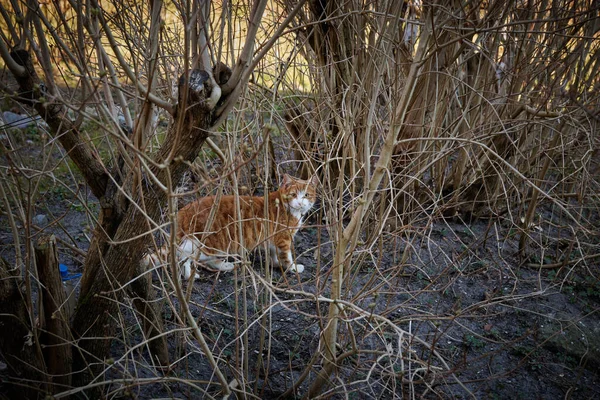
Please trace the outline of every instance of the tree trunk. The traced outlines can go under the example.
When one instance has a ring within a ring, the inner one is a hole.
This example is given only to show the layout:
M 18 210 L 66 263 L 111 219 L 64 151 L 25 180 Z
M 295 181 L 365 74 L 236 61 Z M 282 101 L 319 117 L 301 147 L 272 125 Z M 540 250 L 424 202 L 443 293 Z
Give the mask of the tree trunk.
M 50 393 L 56 393 L 70 387 L 71 383 L 72 349 L 70 341 L 71 335 L 69 327 L 69 315 L 67 311 L 65 290 L 63 286 L 59 270 L 59 264 L 55 237 L 53 235 L 40 237 L 35 246 L 35 254 L 40 284 L 40 297 L 43 306 L 42 333 L 40 340 L 43 346 L 43 352 L 51 382 L 55 384 L 51 389 Z
M 72 330 L 79 347 L 74 352 L 74 371 L 81 371 L 73 376 L 74 386 L 84 386 L 95 376 L 104 360 L 108 356 L 111 342 L 115 332 L 114 315 L 119 312 L 117 304 L 124 294 L 122 288 L 136 276 L 141 258 L 150 241 L 147 234 L 150 230 L 151 222 L 160 219 L 162 206 L 167 202 L 168 189 L 176 185 L 208 136 L 208 129 L 214 120 L 213 111 L 216 102 L 209 73 L 196 69 L 179 77 L 179 101 L 175 113 L 175 120 L 148 173 L 143 172 L 138 161 L 136 170 L 123 173 L 125 183 L 108 179 L 108 171 L 79 133 L 78 128 L 67 117 L 62 104 L 51 102 L 33 67 L 29 53 L 23 50 L 15 50 L 10 54 L 18 64 L 24 67 L 24 72 L 15 75 L 19 86 L 19 100 L 34 107 L 49 125 L 82 173 L 92 192 L 100 201 L 101 209 L 99 220 L 86 260 L 79 301 L 73 321 Z M 144 330 L 155 360 L 165 367 L 169 363 L 165 337 L 151 340 L 163 331 L 159 311 L 144 303 L 152 298 L 151 274 L 143 274 L 131 288 L 135 299 L 134 303 L 143 316 Z M 151 173 L 155 179 L 148 178 Z M 120 174 L 114 174 L 116 180 Z
M 92 192 L 100 200 L 101 212 L 86 259 L 79 300 L 72 326 L 74 340 L 78 347 L 74 349 L 73 382 L 76 387 L 85 386 L 101 368 L 108 354 L 116 327 L 114 315 L 119 312 L 118 304 L 124 295 L 123 289 L 131 290 L 134 300 L 134 304 L 142 316 L 144 334 L 155 359 L 162 366 L 169 365 L 166 337 L 156 337 L 163 332 L 163 326 L 157 306 L 147 304 L 154 296 L 151 283 L 152 275 L 139 271 L 139 262 L 150 241 L 148 236 L 154 221 L 160 220 L 162 208 L 172 190 L 176 186 L 209 134 L 208 130 L 215 121 L 214 109 L 222 94 L 218 85 L 225 84 L 232 72 L 222 64 L 216 82 L 208 72 L 196 68 L 181 76 L 178 82 L 178 104 L 174 109 L 174 121 L 160 150 L 147 170 L 141 167 L 142 160 L 133 154 L 134 168 L 115 172 L 112 180 L 107 169 L 78 130 L 78 126 L 69 119 L 61 102 L 53 101 L 54 97 L 36 75 L 29 53 L 24 50 L 14 50 L 9 54 L 15 62 L 11 69 L 19 85 L 18 100 L 34 107 L 47 123 L 82 173 Z
M 119 311 L 116 300 L 124 294 L 118 289 L 131 280 L 138 270 L 141 258 L 150 241 L 148 236 L 149 221 L 160 219 L 162 205 L 166 202 L 168 194 L 149 179 L 141 178 L 138 183 L 133 179 L 131 196 L 144 212 L 131 203 L 122 216 L 110 217 L 104 212 L 104 223 L 116 228 L 113 235 L 105 244 L 100 243 L 86 261 L 86 273 L 83 279 L 81 296 L 73 324 L 73 328 L 82 350 L 75 358 L 75 370 L 84 372 L 76 375 L 76 386 L 83 386 L 99 371 L 99 363 L 109 354 L 110 344 L 116 328 L 111 319 Z M 206 71 L 192 70 L 188 76 L 184 75 L 179 80 L 179 104 L 174 123 L 155 159 L 156 164 L 150 167 L 151 173 L 167 188 L 179 181 L 187 167 L 186 162 L 191 162 L 208 136 L 208 129 L 212 121 L 212 112 L 205 101 L 210 95 L 212 88 Z M 137 300 L 144 314 L 146 333 L 152 335 L 162 332 L 162 323 L 159 312 Z M 167 365 L 166 340 L 162 338 L 155 341 L 152 347 L 157 346 L 160 350 L 154 355 L 162 365 Z M 147 290 L 149 283 L 140 282 L 132 287 L 143 300 L 150 294 Z M 151 279 L 148 274 L 138 279 Z M 98 231 L 102 229 L 100 225 L 95 232 L 101 236 Z

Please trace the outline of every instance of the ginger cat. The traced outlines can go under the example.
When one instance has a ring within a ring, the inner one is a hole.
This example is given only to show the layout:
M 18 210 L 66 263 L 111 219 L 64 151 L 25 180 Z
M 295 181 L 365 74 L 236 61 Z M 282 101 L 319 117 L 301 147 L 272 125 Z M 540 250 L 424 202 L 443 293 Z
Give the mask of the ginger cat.
M 285 174 L 279 189 L 268 194 L 268 214 L 265 215 L 265 196 L 239 196 L 242 230 L 242 238 L 239 237 L 239 220 L 236 216 L 235 195 L 222 195 L 218 201 L 216 196 L 202 197 L 183 207 L 179 212 L 177 218 L 178 225 L 177 236 L 179 242 L 178 251 L 178 259 L 184 262 L 182 273 L 185 280 L 189 279 L 192 273 L 192 262 L 198 262 L 204 265 L 207 269 L 221 271 L 230 271 L 236 266 L 226 259 L 231 255 L 240 254 L 242 246 L 251 251 L 267 241 L 270 255 L 275 266 L 281 266 L 290 271 L 303 272 L 305 266 L 294 263 L 291 249 L 294 236 L 302 224 L 302 218 L 312 207 L 316 200 L 316 188 L 318 183 L 316 177 L 306 180 L 297 179 Z M 144 263 L 147 267 L 152 261 L 156 265 L 158 260 L 155 254 L 145 256 Z

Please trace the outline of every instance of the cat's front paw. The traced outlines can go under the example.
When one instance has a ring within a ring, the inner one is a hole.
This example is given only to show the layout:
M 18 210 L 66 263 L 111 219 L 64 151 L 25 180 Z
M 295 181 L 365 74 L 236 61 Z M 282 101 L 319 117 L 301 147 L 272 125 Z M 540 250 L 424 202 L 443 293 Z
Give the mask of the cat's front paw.
M 223 272 L 227 272 L 232 271 L 235 267 L 235 265 L 233 263 L 225 261 L 223 261 L 217 264 L 218 271 L 219 270 Z
M 183 269 L 182 274 L 184 281 L 188 281 L 193 273 L 194 275 L 194 279 L 196 280 L 200 278 L 199 274 L 195 272 L 195 268 L 192 268 L 192 264 L 190 260 L 187 260 L 183 265 Z
M 301 273 L 303 272 L 305 268 L 304 265 L 300 264 L 296 264 L 292 263 L 289 268 L 288 271 L 293 272 Z

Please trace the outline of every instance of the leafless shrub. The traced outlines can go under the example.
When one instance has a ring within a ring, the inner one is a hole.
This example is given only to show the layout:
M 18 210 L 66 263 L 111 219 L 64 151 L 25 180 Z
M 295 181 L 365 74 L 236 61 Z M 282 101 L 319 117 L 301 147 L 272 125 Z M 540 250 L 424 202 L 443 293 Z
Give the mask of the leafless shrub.
M 27 398 L 51 392 L 56 399 L 83 393 L 89 396 L 144 395 L 155 389 L 161 396 L 330 397 L 444 397 L 455 393 L 480 397 L 483 385 L 502 377 L 500 371 L 477 377 L 471 370 L 522 344 L 516 368 L 532 360 L 557 331 L 532 344 L 533 328 L 511 330 L 509 319 L 522 312 L 535 323 L 543 317 L 572 328 L 598 310 L 594 301 L 584 315 L 547 314 L 537 303 L 540 298 L 569 295 L 565 288 L 582 285 L 598 291 L 598 7 L 590 1 L 548 5 L 544 2 L 405 3 L 398 1 L 258 1 L 250 2 L 82 2 L 10 3 L 11 11 L 2 8 L 0 51 L 7 73 L 1 84 L 6 104 L 44 120 L 27 144 L 24 131 L 3 129 L 0 190 L 4 211 L 3 252 L 19 270 L 1 265 L 0 322 L 16 328 L 0 340 L 1 355 L 11 370 L 11 384 L 27 388 Z M 281 275 L 258 255 L 248 255 L 232 275 L 204 275 L 198 283 L 179 283 L 173 229 L 177 208 L 194 196 L 212 193 L 258 193 L 272 190 L 281 172 L 320 175 L 320 205 L 301 232 L 295 257 L 312 260 L 308 275 Z M 63 310 L 62 300 L 49 305 L 42 295 L 46 287 L 57 288 L 33 254 L 39 235 L 55 233 L 61 260 L 78 260 L 83 266 L 76 311 L 67 333 L 52 326 L 41 310 Z M 48 362 L 47 336 L 58 338 L 57 349 L 73 351 L 72 373 Z M 161 265 L 147 272 L 138 268 L 141 255 L 165 245 L 172 250 Z M 86 214 L 88 228 L 82 234 L 65 216 Z M 53 193 L 64 198 L 40 212 Z M 15 343 L 29 351 L 15 355 Z

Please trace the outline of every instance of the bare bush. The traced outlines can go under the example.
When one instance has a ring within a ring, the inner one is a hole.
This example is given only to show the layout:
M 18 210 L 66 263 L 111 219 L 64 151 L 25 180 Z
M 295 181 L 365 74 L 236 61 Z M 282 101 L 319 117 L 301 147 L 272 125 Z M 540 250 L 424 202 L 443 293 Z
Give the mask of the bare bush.
M 0 325 L 12 328 L 0 337 L 0 356 L 7 365 L 10 394 L 22 387 L 27 398 L 85 396 L 292 398 L 397 398 L 508 395 L 507 378 L 528 387 L 526 370 L 543 381 L 562 373 L 565 383 L 553 382 L 552 394 L 592 396 L 597 346 L 588 327 L 598 322 L 599 169 L 598 164 L 598 5 L 593 2 L 492 2 L 310 1 L 152 2 L 12 2 L 0 8 L 3 108 L 19 112 L 21 120 L 4 121 L 0 143 L 2 251 Z M 299 233 L 294 256 L 310 267 L 303 275 L 279 273 L 261 253 L 245 254 L 238 268 L 230 274 L 201 272 L 198 282 L 180 282 L 175 237 L 176 211 L 193 197 L 209 194 L 262 194 L 274 189 L 282 172 L 321 178 L 320 204 Z M 57 261 L 80 267 L 83 275 L 76 290 L 77 307 L 71 319 L 58 277 Z M 572 329 L 583 347 L 569 346 L 565 358 L 542 361 Z M 160 264 L 144 271 L 138 264 L 143 254 L 169 248 Z

